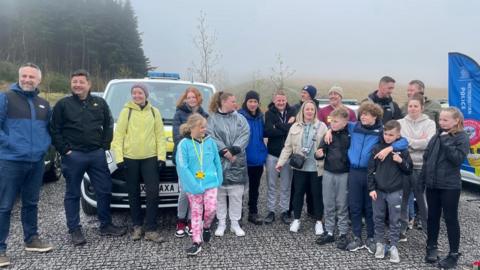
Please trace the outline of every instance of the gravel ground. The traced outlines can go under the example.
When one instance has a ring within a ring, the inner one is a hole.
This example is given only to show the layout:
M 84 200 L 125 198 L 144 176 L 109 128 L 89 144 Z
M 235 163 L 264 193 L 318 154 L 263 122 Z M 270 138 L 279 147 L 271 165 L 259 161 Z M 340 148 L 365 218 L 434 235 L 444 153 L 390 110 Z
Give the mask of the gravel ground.
M 142 240 L 134 242 L 127 236 L 116 238 L 98 236 L 98 222 L 94 216 L 81 216 L 84 230 L 88 243 L 81 247 L 73 247 L 70 243 L 66 228 L 63 204 L 64 180 L 53 183 L 48 183 L 43 186 L 39 209 L 39 224 L 41 236 L 54 244 L 55 250 L 46 254 L 31 253 L 24 251 L 22 230 L 20 222 L 19 204 L 18 201 L 13 212 L 7 252 L 13 264 L 6 269 L 166 269 L 197 268 L 208 269 L 218 268 L 229 269 L 345 269 L 435 269 L 423 262 L 425 243 L 425 238 L 420 230 L 408 231 L 408 242 L 399 244 L 401 260 L 400 264 L 391 264 L 387 259 L 377 260 L 365 250 L 354 252 L 339 251 L 333 245 L 317 246 L 314 242 L 314 221 L 304 215 L 300 232 L 294 235 L 288 231 L 288 226 L 281 223 L 278 217 L 274 224 L 257 226 L 244 221 L 243 226 L 247 236 L 239 238 L 229 232 L 222 238 L 214 237 L 210 243 L 205 245 L 198 257 L 188 258 L 183 250 L 191 245 L 188 238 L 179 239 L 174 236 L 175 226 L 175 209 L 161 209 L 158 220 L 159 230 L 166 238 L 167 242 L 159 245 Z M 480 200 L 480 186 L 465 184 L 460 200 L 461 244 L 462 255 L 458 269 L 472 269 L 472 262 L 480 259 L 480 231 L 479 226 L 480 202 L 471 200 Z M 115 223 L 131 227 L 128 211 L 122 210 L 115 210 L 112 215 Z M 445 227 L 443 226 L 440 235 L 440 247 L 442 256 L 448 252 Z M 266 214 L 265 185 L 263 180 L 260 197 L 260 213 Z

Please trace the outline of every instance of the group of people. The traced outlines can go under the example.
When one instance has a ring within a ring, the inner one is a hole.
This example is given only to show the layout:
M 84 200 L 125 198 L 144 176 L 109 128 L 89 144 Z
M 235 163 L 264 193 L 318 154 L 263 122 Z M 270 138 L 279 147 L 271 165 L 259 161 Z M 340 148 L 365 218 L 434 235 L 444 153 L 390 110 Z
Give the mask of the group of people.
M 212 226 L 215 216 L 219 220 L 214 235 L 221 238 L 227 229 L 227 213 L 231 232 L 240 237 L 246 235 L 241 225 L 244 192 L 248 189 L 248 221 L 256 225 L 273 223 L 277 214 L 293 234 L 300 230 L 303 205 L 306 200 L 306 211 L 315 221 L 314 232 L 317 244 L 322 245 L 335 242 L 338 249 L 355 251 L 365 248 L 380 260 L 388 251 L 391 262 L 399 263 L 398 241 L 406 241 L 406 232 L 414 216 L 414 197 L 418 208 L 417 226 L 427 231 L 426 262 L 433 263 L 439 261 L 437 243 L 442 210 L 446 222 L 450 252 L 438 265 L 444 268 L 454 267 L 458 262 L 460 233 L 458 217 L 458 206 L 461 188 L 460 167 L 469 150 L 469 140 L 463 129 L 463 115 L 454 107 L 441 109 L 439 104 L 425 97 L 423 82 L 416 80 L 409 82 L 408 101 L 401 109 L 391 96 L 396 81 L 387 75 L 380 80 L 378 88 L 360 105 L 357 114 L 342 104 L 343 88 L 334 85 L 328 92 L 330 104 L 320 109 L 316 99 L 317 89 L 310 84 L 302 88 L 300 103 L 291 106 L 283 89 L 275 91 L 266 113 L 261 111 L 259 93 L 250 90 L 239 107 L 234 94 L 223 91 L 216 92 L 210 101 L 207 113 L 202 106 L 203 100 L 200 91 L 194 87 L 188 87 L 178 101 L 173 123 L 174 157 L 180 188 L 175 236 L 192 235 L 192 246 L 186 250 L 188 256 L 197 255 L 212 236 Z M 80 70 L 71 74 L 71 96 L 62 98 L 51 111 L 48 103 L 37 95 L 42 72 L 36 65 L 29 63 L 19 68 L 19 82 L 0 95 L 0 170 L 7 172 L 0 176 L 0 267 L 10 264 L 5 252 L 12 206 L 19 191 L 22 197 L 22 221 L 26 250 L 44 252 L 51 250 L 52 246 L 39 238 L 37 226 L 37 206 L 43 170 L 43 157 L 51 142 L 62 156 L 62 171 L 66 180 L 65 209 L 68 229 L 73 245 L 83 245 L 86 241 L 81 228 L 79 213 L 80 185 L 84 172 L 88 174 L 95 190 L 101 235 L 122 236 L 127 230 L 112 224 L 110 214 L 111 179 L 104 152 L 112 147 L 117 167 L 125 172 L 133 227 L 131 238 L 135 240 L 144 239 L 160 243 L 165 241 L 156 228 L 159 176 L 166 164 L 166 150 L 162 119 L 159 110 L 148 102 L 149 88 L 142 83 L 131 86 L 131 99 L 120 113 L 115 131 L 109 108 L 103 99 L 89 95 L 91 85 L 88 72 Z M 263 218 L 258 211 L 259 188 L 264 169 L 266 176 L 268 214 Z M 144 218 L 140 197 L 140 179 L 145 180 L 146 208 Z M 366 240 L 362 239 L 362 221 L 366 224 Z M 387 225 L 390 230 L 386 241 L 385 234 Z M 347 237 L 351 227 L 353 237 Z

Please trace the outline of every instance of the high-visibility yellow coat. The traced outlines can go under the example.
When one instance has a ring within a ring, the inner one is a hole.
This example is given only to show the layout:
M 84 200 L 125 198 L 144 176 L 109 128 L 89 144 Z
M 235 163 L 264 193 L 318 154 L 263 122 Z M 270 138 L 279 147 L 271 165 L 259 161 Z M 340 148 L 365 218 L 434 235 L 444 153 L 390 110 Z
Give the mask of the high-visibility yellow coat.
M 164 135 L 164 128 L 162 118 L 159 110 L 148 103 L 143 109 L 132 101 L 126 103 L 119 116 L 115 130 L 111 147 L 115 155 L 115 161 L 119 163 L 124 161 L 124 158 L 135 159 L 144 159 L 157 156 L 157 160 L 166 161 L 166 141 Z

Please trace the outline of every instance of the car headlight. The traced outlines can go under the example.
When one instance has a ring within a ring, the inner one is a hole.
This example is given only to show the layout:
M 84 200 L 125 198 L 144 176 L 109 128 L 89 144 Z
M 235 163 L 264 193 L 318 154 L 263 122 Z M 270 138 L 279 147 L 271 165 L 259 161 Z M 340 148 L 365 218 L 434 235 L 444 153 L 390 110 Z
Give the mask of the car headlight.
M 105 151 L 106 156 L 106 160 L 108 164 L 112 163 L 113 162 L 113 158 L 111 153 L 108 149 L 107 151 Z

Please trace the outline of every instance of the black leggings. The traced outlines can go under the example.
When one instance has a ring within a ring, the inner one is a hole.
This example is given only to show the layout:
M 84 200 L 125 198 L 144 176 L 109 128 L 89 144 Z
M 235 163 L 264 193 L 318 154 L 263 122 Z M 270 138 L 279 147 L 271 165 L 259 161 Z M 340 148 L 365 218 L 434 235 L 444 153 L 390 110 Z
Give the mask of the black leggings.
M 428 230 L 427 245 L 429 247 L 433 247 L 437 245 L 437 243 L 440 227 L 440 220 L 443 209 L 443 214 L 446 225 L 449 244 L 451 253 L 456 253 L 459 251 L 460 233 L 460 229 L 458 217 L 458 208 L 461 189 L 433 189 L 427 188 L 426 193 L 428 211 L 427 232 Z
M 308 172 L 296 170 L 293 170 L 293 184 L 295 189 L 293 199 L 293 210 L 295 219 L 300 219 L 303 206 L 305 198 L 305 194 L 311 193 L 312 197 L 313 215 L 316 220 L 322 219 L 323 213 L 323 207 L 322 184 L 322 177 L 317 175 L 317 172 Z M 308 204 L 308 198 L 307 201 Z
M 259 189 L 261 177 L 263 173 L 264 168 L 263 165 L 261 166 L 248 166 L 249 186 L 249 201 L 248 199 L 249 213 L 252 214 L 257 214 L 258 212 L 257 206 L 259 194 Z
M 156 218 L 158 209 L 159 197 L 158 198 L 159 190 L 159 176 L 156 156 L 151 158 L 137 160 L 125 158 L 127 184 L 129 199 L 130 211 L 132 219 L 133 225 L 137 225 L 139 226 L 143 225 L 143 220 L 141 206 L 142 202 L 140 196 L 141 191 L 140 188 L 141 179 L 143 179 L 146 196 L 146 212 L 145 231 L 154 231 L 157 229 Z

